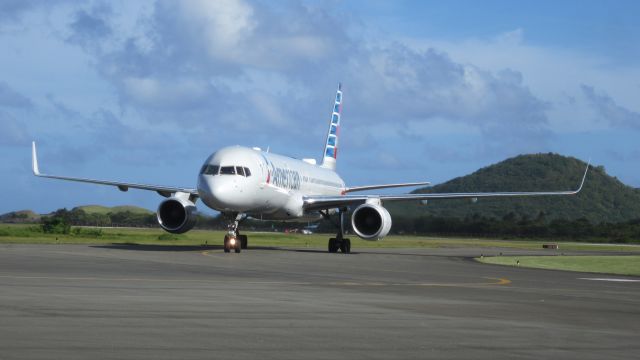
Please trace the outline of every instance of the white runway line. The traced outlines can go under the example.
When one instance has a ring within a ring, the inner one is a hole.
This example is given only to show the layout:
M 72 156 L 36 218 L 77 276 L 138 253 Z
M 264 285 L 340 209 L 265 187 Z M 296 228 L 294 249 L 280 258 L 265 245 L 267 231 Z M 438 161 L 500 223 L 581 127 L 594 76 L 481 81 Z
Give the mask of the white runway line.
M 631 279 L 611 278 L 578 278 L 581 280 L 599 281 L 618 282 L 640 282 L 640 279 Z

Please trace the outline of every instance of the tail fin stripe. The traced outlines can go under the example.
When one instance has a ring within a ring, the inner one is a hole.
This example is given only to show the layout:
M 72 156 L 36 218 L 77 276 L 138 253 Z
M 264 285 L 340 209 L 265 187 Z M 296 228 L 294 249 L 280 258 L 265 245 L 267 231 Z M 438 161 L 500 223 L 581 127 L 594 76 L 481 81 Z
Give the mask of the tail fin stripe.
M 326 168 L 335 169 L 335 165 L 337 158 L 337 150 L 339 141 L 338 136 L 341 119 L 342 103 L 342 94 L 341 85 L 340 83 L 335 98 L 335 99 L 327 137 L 325 143 L 325 149 L 323 155 L 323 160 L 321 166 Z

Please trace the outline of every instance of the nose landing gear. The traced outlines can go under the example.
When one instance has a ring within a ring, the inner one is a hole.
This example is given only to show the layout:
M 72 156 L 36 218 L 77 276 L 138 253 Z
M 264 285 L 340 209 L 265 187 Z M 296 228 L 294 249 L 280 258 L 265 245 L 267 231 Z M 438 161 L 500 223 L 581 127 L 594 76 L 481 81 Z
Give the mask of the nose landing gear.
M 240 253 L 241 251 L 241 243 L 238 238 L 232 235 L 228 234 L 226 234 L 224 240 L 224 253 L 228 253 L 233 249 L 236 253 Z
M 236 253 L 240 253 L 242 249 L 247 249 L 248 245 L 248 237 L 245 235 L 240 235 L 238 227 L 240 222 L 246 218 L 246 214 L 236 214 L 238 215 L 226 217 L 227 221 L 227 226 L 228 230 L 227 234 L 224 239 L 224 252 L 229 253 L 232 249 Z

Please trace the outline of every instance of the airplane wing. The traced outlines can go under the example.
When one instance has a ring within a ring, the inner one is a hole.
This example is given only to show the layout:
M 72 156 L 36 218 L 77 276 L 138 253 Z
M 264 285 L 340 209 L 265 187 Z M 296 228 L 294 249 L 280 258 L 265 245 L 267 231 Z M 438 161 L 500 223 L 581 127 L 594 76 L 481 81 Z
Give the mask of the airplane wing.
M 313 211 L 337 208 L 355 205 L 363 203 L 370 199 L 374 200 L 389 201 L 408 201 L 413 200 L 418 201 L 436 199 L 472 199 L 494 197 L 519 197 L 542 196 L 552 196 L 575 195 L 581 191 L 590 165 L 588 163 L 580 184 L 576 190 L 560 191 L 524 192 L 490 192 L 468 193 L 440 193 L 418 194 L 384 195 L 353 195 L 331 196 L 307 196 L 303 197 L 303 206 L 306 211 Z
M 412 183 L 400 183 L 394 184 L 372 185 L 352 187 L 349 187 L 344 190 L 345 193 L 352 192 L 363 191 L 375 189 L 393 188 L 400 187 L 422 186 L 432 184 L 429 182 L 414 182 Z
M 187 193 L 194 196 L 198 196 L 198 189 L 162 186 L 131 183 L 102 180 L 98 180 L 83 178 L 69 177 L 65 176 L 49 175 L 40 173 L 38 163 L 35 142 L 32 142 L 32 169 L 35 176 L 47 178 L 80 182 L 91 183 L 95 184 L 115 186 L 122 191 L 128 191 L 129 188 L 154 191 L 158 192 L 161 196 L 168 197 L 173 193 Z

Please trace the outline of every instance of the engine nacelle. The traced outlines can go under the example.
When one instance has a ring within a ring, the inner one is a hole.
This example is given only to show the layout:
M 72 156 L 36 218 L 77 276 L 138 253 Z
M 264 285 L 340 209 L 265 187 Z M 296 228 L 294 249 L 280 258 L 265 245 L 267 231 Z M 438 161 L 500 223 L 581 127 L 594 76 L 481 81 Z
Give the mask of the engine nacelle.
M 180 234 L 188 231 L 194 227 L 197 221 L 197 209 L 194 203 L 188 200 L 175 197 L 171 197 L 163 201 L 158 207 L 157 214 L 158 223 L 165 231 L 176 234 Z
M 353 213 L 351 221 L 354 232 L 360 237 L 365 240 L 379 240 L 385 237 L 389 233 L 392 223 L 391 217 L 388 211 L 383 206 L 376 204 L 369 204 L 365 203 L 356 208 Z

